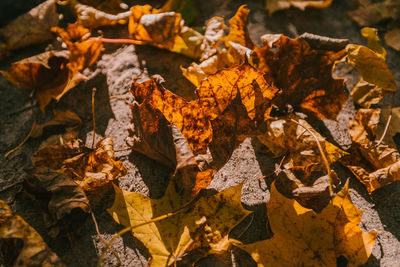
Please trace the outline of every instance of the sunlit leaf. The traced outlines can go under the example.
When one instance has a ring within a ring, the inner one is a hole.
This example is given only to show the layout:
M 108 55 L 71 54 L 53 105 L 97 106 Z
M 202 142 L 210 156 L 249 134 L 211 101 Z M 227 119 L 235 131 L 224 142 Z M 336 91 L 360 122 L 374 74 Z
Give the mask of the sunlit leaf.
M 320 8 L 324 8 L 329 7 L 332 2 L 332 0 L 266 0 L 266 8 L 270 14 L 274 13 L 279 10 L 287 9 L 291 7 L 295 7 L 300 9 L 304 11 L 306 7 Z

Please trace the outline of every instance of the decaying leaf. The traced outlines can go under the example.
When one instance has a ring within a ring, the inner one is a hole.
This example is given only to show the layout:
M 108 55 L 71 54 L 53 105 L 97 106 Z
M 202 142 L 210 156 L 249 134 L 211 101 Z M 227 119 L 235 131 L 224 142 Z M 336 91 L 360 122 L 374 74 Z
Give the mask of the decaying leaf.
M 273 185 L 271 189 L 271 196 L 267 206 L 269 224 L 274 234 L 270 239 L 239 246 L 250 254 L 259 266 L 336 266 L 336 259 L 341 256 L 346 257 L 349 266 L 359 266 L 365 263 L 371 254 L 376 238 L 377 232 L 363 232 L 359 226 L 363 213 L 351 201 L 347 184 L 320 213 L 303 207 L 294 200 L 288 199 L 281 195 Z
M 18 17 L 6 26 L 0 29 L 0 59 L 6 57 L 10 51 L 31 45 L 45 42 L 53 38 L 49 28 L 57 25 L 59 20 L 59 15 L 56 11 L 56 0 L 48 0 L 34 8 L 27 13 Z
M 184 25 L 184 21 L 182 18 L 181 14 L 173 12 L 164 12 L 160 9 L 155 9 L 149 5 L 141 6 L 136 5 L 131 8 L 131 15 L 129 19 L 129 33 L 133 39 L 145 42 L 157 47 L 169 50 L 173 52 L 182 54 L 195 59 L 204 58 L 203 53 L 210 54 L 210 49 L 214 50 L 218 45 L 219 38 L 215 38 L 215 34 L 222 34 L 225 26 L 221 19 L 217 19 L 217 21 L 212 23 L 208 23 L 206 32 L 213 33 L 212 35 L 204 36 L 198 32 Z
M 30 177 L 26 181 L 26 187 L 27 191 L 34 195 L 39 199 L 43 199 L 48 202 L 47 204 L 48 210 L 51 216 L 51 221 L 47 223 L 49 228 L 52 228 L 48 234 L 55 238 L 61 230 L 69 231 L 83 224 L 85 218 L 90 209 L 89 206 L 89 202 L 84 192 L 70 177 L 44 166 L 40 166 L 32 170 Z M 47 198 L 45 195 L 51 195 Z
M 215 251 L 222 252 L 223 248 L 228 248 L 229 246 L 219 246 L 225 242 L 230 231 L 250 212 L 243 208 L 240 200 L 242 184 L 224 190 L 214 196 L 201 198 L 191 206 L 163 220 L 143 225 L 132 230 L 132 234 L 144 244 L 151 254 L 150 266 L 169 266 L 180 260 L 185 254 L 194 251 L 201 251 L 199 258 Z M 170 182 L 164 196 L 160 199 L 151 199 L 138 193 L 124 191 L 114 186 L 116 193 L 114 204 L 108 211 L 115 221 L 126 227 L 137 225 L 157 217 L 177 210 L 189 202 L 191 198 L 177 191 L 174 182 Z
M 386 50 L 378 44 L 379 38 L 375 29 L 369 28 L 364 28 L 362 31 L 362 35 L 367 39 L 369 48 L 359 45 L 350 44 L 346 46 L 347 58 L 349 63 L 355 66 L 355 67 L 361 75 L 360 81 L 356 85 L 351 94 L 355 102 L 363 107 L 368 108 L 373 104 L 377 104 L 384 96 L 397 91 L 397 87 L 392 74 L 385 62 L 386 58 Z
M 65 266 L 54 252 L 50 250 L 50 249 L 39 234 L 20 216 L 12 212 L 10 208 L 4 201 L 0 200 L 0 240 L 1 256 L 0 263 L 5 266 L 55 266 L 60 267 Z M 20 240 L 23 244 L 21 248 L 18 244 Z
M 395 28 L 385 33 L 384 38 L 387 45 L 398 51 L 400 51 L 400 28 Z
M 332 0 L 266 0 L 266 8 L 268 11 L 270 15 L 275 12 L 279 10 L 287 9 L 291 7 L 295 7 L 300 9 L 304 11 L 306 7 L 321 8 L 326 8 L 330 6 L 332 2 Z
M 323 163 L 322 157 L 316 140 L 304 127 L 313 132 L 318 139 L 329 163 L 333 163 L 348 153 L 327 141 L 304 120 L 293 115 L 285 118 L 273 119 L 269 119 L 266 133 L 257 137 L 276 157 L 284 157 L 282 163 L 283 169 L 277 177 L 277 189 L 286 196 L 296 199 L 299 203 L 306 207 L 319 211 L 326 205 L 329 200 L 329 190 L 330 182 L 327 173 L 326 167 Z M 331 178 L 337 178 L 332 181 L 334 184 L 339 181 L 335 173 L 331 170 Z M 293 121 L 297 121 L 301 126 Z
M 85 79 L 83 75 L 71 72 L 67 66 L 70 58 L 68 53 L 65 51 L 50 51 L 13 63 L 8 72 L 0 71 L 7 79 L 18 87 L 35 91 L 36 97 L 39 103 L 42 112 L 52 99 L 58 100 L 66 93 L 80 82 Z
M 377 189 L 400 179 L 400 155 L 393 139 L 400 130 L 400 109 L 396 108 L 392 110 L 392 118 L 390 124 L 382 143 L 377 143 L 377 141 L 382 135 L 391 110 L 379 109 L 360 109 L 355 119 L 350 121 L 349 132 L 351 137 L 354 142 L 351 149 L 351 156 L 344 158 L 343 162 L 366 187 L 370 194 Z
M 32 163 L 35 168 L 43 166 L 48 167 L 61 173 L 74 180 L 83 190 L 88 191 L 93 190 L 106 184 L 110 181 L 117 179 L 127 173 L 127 171 L 122 162 L 114 160 L 113 142 L 111 138 L 104 138 L 96 144 L 96 148 L 92 149 L 84 147 L 80 140 L 76 140 L 60 145 L 48 146 L 36 152 L 32 157 Z
M 386 0 L 375 2 L 377 1 L 362 0 L 358 0 L 359 6 L 356 10 L 349 12 L 349 16 L 356 22 L 361 26 L 372 26 L 383 20 L 388 19 L 393 19 L 395 20 L 400 18 L 400 5 L 399 1 L 395 0 Z

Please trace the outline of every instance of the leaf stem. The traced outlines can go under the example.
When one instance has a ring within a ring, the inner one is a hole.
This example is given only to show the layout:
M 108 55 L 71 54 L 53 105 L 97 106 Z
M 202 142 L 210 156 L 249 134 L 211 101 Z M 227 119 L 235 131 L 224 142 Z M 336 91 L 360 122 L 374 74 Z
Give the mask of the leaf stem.
M 95 107 L 94 102 L 95 104 L 95 98 L 96 88 L 93 88 L 92 93 L 92 112 L 93 128 L 93 132 L 92 145 L 92 149 L 94 149 L 95 141 L 95 131 L 96 127 L 95 122 Z
M 141 45 L 145 44 L 145 42 L 137 40 L 131 39 L 113 39 L 109 38 L 95 37 L 91 37 L 87 39 L 90 40 L 99 40 L 103 42 L 104 43 L 126 43 L 130 44 Z

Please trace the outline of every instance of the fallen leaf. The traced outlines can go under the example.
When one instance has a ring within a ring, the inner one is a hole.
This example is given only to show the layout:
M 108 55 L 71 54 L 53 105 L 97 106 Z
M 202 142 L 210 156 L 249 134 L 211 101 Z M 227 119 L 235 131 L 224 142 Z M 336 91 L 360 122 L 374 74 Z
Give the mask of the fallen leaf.
M 368 48 L 364 46 L 351 44 L 346 46 L 347 55 L 347 59 L 350 64 L 354 65 L 357 70 L 361 75 L 361 79 L 356 85 L 351 94 L 355 102 L 363 107 L 369 108 L 372 104 L 376 104 L 385 96 L 397 91 L 397 87 L 392 74 L 385 62 L 386 51 L 377 44 L 378 37 L 376 32 L 370 31 L 370 34 L 375 34 L 375 41 L 371 43 L 371 35 L 366 35 L 369 43 L 372 47 Z
M 70 57 L 66 51 L 50 51 L 13 63 L 9 71 L 7 72 L 0 70 L 0 73 L 8 79 L 12 83 L 18 87 L 35 91 L 36 97 L 39 103 L 41 110 L 44 111 L 45 107 L 50 103 L 51 99 L 55 99 L 57 101 L 66 93 L 80 82 L 85 79 L 84 76 L 79 73 L 74 73 L 67 67 Z
M 164 12 L 160 9 L 156 9 L 148 5 L 142 6 L 136 5 L 131 8 L 131 15 L 129 18 L 129 33 L 133 39 L 147 43 L 160 48 L 169 50 L 196 59 L 204 58 L 203 53 L 210 54 L 209 49 L 214 50 L 218 45 L 219 38 L 215 38 L 215 34 L 219 35 L 223 33 L 222 31 L 225 25 L 221 23 L 222 19 L 214 19 L 212 23 L 208 23 L 206 32 L 212 32 L 212 35 L 204 36 L 198 32 L 184 25 L 184 21 L 180 13 L 170 12 Z
M 127 171 L 122 162 L 114 160 L 113 142 L 111 138 L 104 138 L 96 144 L 95 149 L 89 149 L 83 146 L 80 140 L 75 140 L 62 145 L 48 146 L 36 152 L 32 157 L 32 163 L 35 168 L 43 166 L 48 167 L 61 173 L 74 180 L 83 190 L 88 191 L 94 190 L 106 184 L 110 181 L 125 175 Z
M 326 8 L 330 6 L 332 2 L 332 0 L 266 0 L 266 8 L 268 11 L 270 15 L 274 13 L 279 10 L 287 9 L 291 7 L 295 7 L 300 9 L 304 11 L 306 7 L 321 8 Z
M 1 261 L 4 266 L 60 266 L 58 267 L 65 266 L 58 257 L 47 245 L 39 234 L 20 216 L 12 212 L 10 208 L 4 201 L 0 200 L 0 241 L 2 253 L 2 256 L 5 256 Z M 18 242 L 20 239 L 23 243 L 22 248 L 18 246 Z
M 84 222 L 84 219 L 90 210 L 89 202 L 84 192 L 70 177 L 44 166 L 40 166 L 33 169 L 30 176 L 26 181 L 26 190 L 37 197 L 39 199 L 44 199 L 49 202 L 47 204 L 48 210 L 51 216 L 51 221 L 47 227 L 51 228 L 48 234 L 54 238 L 58 235 L 60 231 L 70 231 L 71 229 L 75 229 Z M 50 194 L 50 198 L 45 198 L 46 194 Z
M 340 256 L 345 257 L 349 266 L 359 266 L 365 263 L 369 257 L 374 246 L 377 232 L 363 232 L 359 226 L 363 213 L 351 201 L 347 184 L 320 213 L 303 207 L 294 200 L 288 199 L 279 193 L 273 184 L 271 190 L 271 197 L 267 204 L 268 222 L 274 234 L 270 239 L 239 246 L 250 254 L 259 266 L 336 266 L 336 259 Z
M 229 42 L 233 42 L 250 49 L 253 49 L 255 45 L 251 39 L 247 28 L 248 24 L 249 9 L 245 5 L 241 5 L 238 9 L 234 16 L 229 20 L 229 33 L 224 39 L 226 48 L 230 46 Z
M 398 51 L 400 51 L 400 28 L 395 28 L 385 33 L 384 38 L 387 45 L 394 49 Z
M 205 256 L 215 250 L 221 250 L 221 244 L 233 228 L 251 212 L 244 209 L 240 201 L 242 184 L 238 184 L 210 197 L 203 197 L 186 209 L 158 222 L 154 222 L 140 226 L 132 230 L 132 234 L 143 243 L 151 255 L 150 266 L 169 266 L 177 262 L 188 252 L 195 250 L 204 252 L 199 257 Z M 133 227 L 157 217 L 177 210 L 189 202 L 191 198 L 177 191 L 174 181 L 170 183 L 162 199 L 151 199 L 139 193 L 123 191 L 114 186 L 116 194 L 113 206 L 107 210 L 117 223 L 121 224 L 125 227 Z
M 270 106 L 272 100 L 278 92 L 278 89 L 272 86 L 265 81 L 263 74 L 246 63 L 229 69 L 219 71 L 203 80 L 200 86 L 196 91 L 199 99 L 188 102 L 182 98 L 165 89 L 160 83 L 153 79 L 142 83 L 133 83 L 131 91 L 136 101 L 140 104 L 147 102 L 152 108 L 160 111 L 170 123 L 175 125 L 186 139 L 194 155 L 206 153 L 209 145 L 227 148 L 233 147 L 239 142 L 243 141 L 245 137 L 257 131 L 260 126 L 269 118 Z
M 348 13 L 351 18 L 361 26 L 371 26 L 377 24 L 377 23 L 386 19 L 393 19 L 395 20 L 399 18 L 400 10 L 400 3 L 396 0 L 387 0 L 381 1 L 374 3 L 371 1 L 359 0 L 359 7 L 355 10 Z
M 101 39 L 96 39 L 84 40 L 90 35 L 90 31 L 84 27 L 78 24 L 69 24 L 65 30 L 61 28 L 57 27 L 53 27 L 51 30 L 59 35 L 66 44 L 70 53 L 69 63 L 67 65 L 70 70 L 74 72 L 77 72 L 82 70 L 93 65 L 97 60 L 103 48 L 103 45 Z
M 48 0 L 32 9 L 28 12 L 16 18 L 6 26 L 0 29 L 0 36 L 2 49 L 0 51 L 0 59 L 5 57 L 13 50 L 14 50 L 31 45 L 45 42 L 53 38 L 50 28 L 57 25 L 59 21 L 59 15 L 56 11 L 56 0 Z
M 343 158 L 343 162 L 366 187 L 370 194 L 375 190 L 400 179 L 400 156 L 393 138 L 399 131 L 399 107 L 392 111 L 391 125 L 388 129 L 383 142 L 377 144 L 377 139 L 383 135 L 384 129 L 390 113 L 390 110 L 370 109 L 359 109 L 356 118 L 350 121 L 349 129 L 349 133 L 353 141 L 351 152 L 351 156 Z
M 65 111 L 55 111 L 54 114 L 54 119 L 45 123 L 41 124 L 37 124 L 32 133 L 31 136 L 32 137 L 36 138 L 42 136 L 44 131 L 48 128 L 55 126 L 65 125 L 65 128 L 67 132 L 77 131 L 75 130 L 82 122 L 78 115 L 71 111 L 67 110 Z

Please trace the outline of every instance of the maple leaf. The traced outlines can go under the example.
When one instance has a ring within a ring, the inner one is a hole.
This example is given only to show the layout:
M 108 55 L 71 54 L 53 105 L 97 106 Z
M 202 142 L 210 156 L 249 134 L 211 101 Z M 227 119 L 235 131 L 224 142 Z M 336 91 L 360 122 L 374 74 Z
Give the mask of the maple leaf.
M 291 7 L 295 7 L 300 9 L 304 11 L 306 7 L 321 8 L 326 8 L 330 6 L 332 2 L 332 0 L 266 0 L 266 8 L 268 11 L 270 15 L 274 13 L 279 10 L 287 9 Z
M 203 53 L 210 54 L 210 49 L 214 51 L 218 44 L 219 38 L 214 37 L 223 34 L 223 29 L 225 26 L 222 19 L 218 19 L 212 23 L 208 23 L 205 36 L 194 30 L 184 25 L 184 22 L 180 13 L 170 12 L 164 12 L 160 9 L 156 9 L 148 5 L 142 6 L 136 5 L 131 8 L 131 14 L 128 27 L 131 37 L 136 40 L 145 42 L 157 47 L 185 55 L 189 57 L 197 59 L 204 58 Z
M 9 206 L 2 200 L 0 200 L 0 242 L 2 250 L 2 256 L 6 256 L 1 261 L 9 266 L 55 266 L 60 267 L 65 266 L 58 257 L 47 245 L 39 234 L 20 216 L 12 212 Z M 22 248 L 18 246 L 17 240 L 22 240 L 23 243 Z
M 348 266 L 359 266 L 365 263 L 370 255 L 375 242 L 377 232 L 364 232 L 358 227 L 363 213 L 351 201 L 348 188 L 348 182 L 344 187 L 320 213 L 303 207 L 294 200 L 286 198 L 278 192 L 273 183 L 271 190 L 271 196 L 267 206 L 269 224 L 274 234 L 270 239 L 239 246 L 250 254 L 259 266 L 336 266 L 336 259 L 340 256 L 347 258 Z
M 44 42 L 53 38 L 49 28 L 57 25 L 59 21 L 59 15 L 56 11 L 56 4 L 54 0 L 48 0 L 32 9 L 28 12 L 18 17 L 4 27 L 0 28 L 0 48 L 1 46 L 0 55 L 0 59 L 6 57 L 12 51 L 27 46 Z
M 373 104 L 377 104 L 384 96 L 397 91 L 397 87 L 392 74 L 385 62 L 386 58 L 386 51 L 378 43 L 379 38 L 375 29 L 365 28 L 362 31 L 363 35 L 368 41 L 369 48 L 364 46 L 351 44 L 346 46 L 348 62 L 355 66 L 355 67 L 361 75 L 360 81 L 356 85 L 351 94 L 356 103 L 364 107 L 368 108 Z
M 33 166 L 36 168 L 43 166 L 45 166 L 57 171 L 73 179 L 83 190 L 88 191 L 94 190 L 99 187 L 103 186 L 110 181 L 125 175 L 127 171 L 122 162 L 114 160 L 113 142 L 111 138 L 104 138 L 96 144 L 95 149 L 89 149 L 83 146 L 80 140 L 76 140 L 60 145 L 53 145 L 45 147 L 36 152 L 31 158 Z
M 400 179 L 400 155 L 392 138 L 399 132 L 399 117 L 400 109 L 396 108 L 391 111 L 383 109 L 359 109 L 356 118 L 350 121 L 349 129 L 349 133 L 353 141 L 351 149 L 351 156 L 343 158 L 343 162 L 352 172 L 366 187 L 370 194 L 375 190 Z M 392 126 L 387 129 L 385 137 L 382 142 L 377 142 L 377 138 L 381 137 L 385 131 L 384 126 L 391 112 L 393 115 L 390 122 Z
M 67 66 L 69 62 L 69 54 L 65 51 L 50 51 L 13 63 L 9 71 L 7 72 L 0 70 L 0 73 L 8 79 L 13 84 L 21 88 L 34 90 L 42 112 L 52 99 L 58 100 L 66 93 L 80 82 L 85 79 L 84 76 L 79 73 L 74 73 L 69 70 Z
M 34 195 L 39 199 L 43 199 L 43 193 L 45 192 L 51 195 L 49 199 L 44 198 L 47 202 L 48 210 L 51 216 L 51 220 L 48 226 L 51 229 L 48 234 L 54 238 L 63 230 L 68 231 L 75 228 L 80 224 L 83 224 L 86 214 L 90 212 L 89 202 L 84 192 L 71 178 L 44 166 L 40 166 L 33 169 L 30 176 L 26 181 L 26 190 Z
M 144 244 L 151 255 L 150 266 L 169 266 L 180 260 L 182 256 L 192 251 L 202 251 L 199 257 L 206 256 L 210 251 L 223 249 L 222 243 L 226 243 L 227 236 L 232 229 L 251 212 L 244 209 L 240 201 L 242 184 L 224 190 L 214 196 L 201 198 L 187 209 L 163 220 L 139 226 L 132 230 L 132 234 Z M 177 210 L 189 202 L 191 198 L 177 191 L 175 184 L 172 179 L 162 199 L 151 199 L 139 193 L 123 191 L 114 185 L 116 194 L 113 206 L 107 210 L 116 222 L 126 227 L 138 225 L 157 217 Z

